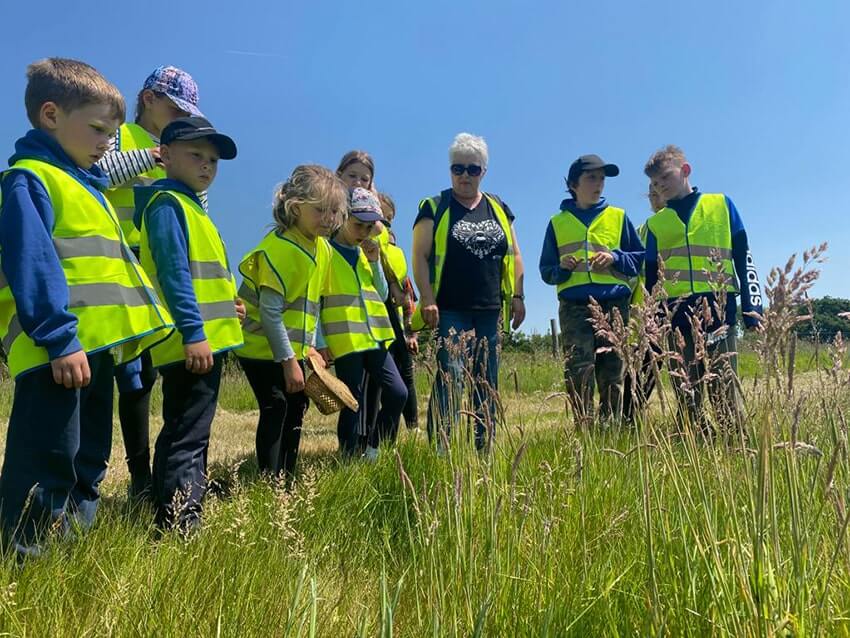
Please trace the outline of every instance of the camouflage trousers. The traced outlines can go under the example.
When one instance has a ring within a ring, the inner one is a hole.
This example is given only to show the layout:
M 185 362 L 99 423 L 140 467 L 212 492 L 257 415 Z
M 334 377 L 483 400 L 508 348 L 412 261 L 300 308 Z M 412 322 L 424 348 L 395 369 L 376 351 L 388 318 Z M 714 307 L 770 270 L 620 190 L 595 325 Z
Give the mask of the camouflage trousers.
M 598 385 L 600 398 L 599 419 L 618 421 L 622 418 L 624 373 L 622 357 L 612 351 L 597 354 L 598 348 L 610 345 L 605 339 L 595 334 L 590 321 L 589 303 L 561 299 L 559 306 L 559 316 L 565 359 L 564 373 L 568 397 L 576 419 L 577 428 L 589 426 L 595 418 L 594 392 Z M 629 311 L 629 298 L 600 301 L 603 311 L 610 316 L 614 308 L 618 310 L 624 321 L 628 321 Z

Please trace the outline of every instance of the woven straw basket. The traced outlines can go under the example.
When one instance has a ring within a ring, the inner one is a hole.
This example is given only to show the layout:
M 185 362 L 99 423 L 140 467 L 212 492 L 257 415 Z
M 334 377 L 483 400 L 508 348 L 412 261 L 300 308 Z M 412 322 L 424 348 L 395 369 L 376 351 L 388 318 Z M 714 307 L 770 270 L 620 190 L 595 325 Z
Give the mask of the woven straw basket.
M 313 371 L 307 378 L 305 382 L 305 393 L 314 403 L 321 413 L 327 415 L 340 411 L 343 407 L 347 407 L 353 411 L 357 411 L 359 407 L 358 403 L 346 385 L 332 374 L 311 356 L 308 360 Z

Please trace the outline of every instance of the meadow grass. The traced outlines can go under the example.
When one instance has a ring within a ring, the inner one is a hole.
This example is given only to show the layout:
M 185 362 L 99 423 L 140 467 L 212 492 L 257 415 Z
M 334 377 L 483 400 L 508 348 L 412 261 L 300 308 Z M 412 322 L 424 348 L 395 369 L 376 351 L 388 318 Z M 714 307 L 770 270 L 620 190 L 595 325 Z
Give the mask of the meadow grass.
M 641 412 L 641 427 L 577 429 L 565 407 L 560 362 L 545 354 L 504 353 L 500 373 L 502 421 L 491 454 L 477 455 L 469 440 L 469 427 L 455 427 L 447 454 L 439 455 L 420 431 L 402 431 L 397 448 L 383 448 L 376 464 L 338 460 L 334 418 L 307 413 L 298 480 L 292 490 L 258 475 L 252 444 L 257 413 L 247 384 L 234 366 L 227 369 L 209 454 L 214 492 L 207 498 L 203 530 L 189 538 L 155 532 L 150 511 L 128 507 L 120 437 L 116 436 L 100 514 L 94 528 L 51 543 L 45 557 L 19 565 L 11 555 L 0 559 L 0 631 L 3 635 L 144 636 L 836 636 L 850 636 L 850 511 L 850 464 L 846 408 L 850 394 L 846 349 L 840 339 L 830 349 L 798 345 L 789 332 L 809 281 L 789 266 L 772 274 L 765 291 L 771 302 L 760 334 L 744 340 L 740 351 L 741 389 L 746 402 L 742 430 L 722 431 L 707 441 L 686 422 L 678 428 L 670 375 Z M 621 326 L 600 326 L 621 349 L 649 345 Z M 634 321 L 642 334 L 666 336 L 655 322 L 656 306 L 647 305 Z M 432 371 L 423 360 L 418 381 L 423 419 Z M 9 406 L 9 383 L 0 388 L 0 405 Z M 676 358 L 676 349 L 660 347 L 659 358 Z M 638 351 L 626 361 L 643 361 Z

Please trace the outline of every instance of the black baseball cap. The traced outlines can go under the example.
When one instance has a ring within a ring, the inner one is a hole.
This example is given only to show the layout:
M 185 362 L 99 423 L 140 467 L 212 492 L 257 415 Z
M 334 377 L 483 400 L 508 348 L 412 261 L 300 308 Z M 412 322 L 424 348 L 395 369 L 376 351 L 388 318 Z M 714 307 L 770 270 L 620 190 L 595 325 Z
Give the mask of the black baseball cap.
M 167 145 L 176 141 L 187 141 L 205 138 L 217 147 L 221 159 L 228 160 L 234 159 L 238 153 L 234 140 L 225 134 L 217 132 L 210 122 L 202 117 L 182 117 L 174 120 L 163 129 L 160 139 L 160 144 Z
M 619 168 L 616 164 L 605 163 L 599 155 L 591 154 L 581 156 L 570 165 L 567 182 L 577 182 L 582 172 L 599 169 L 604 169 L 604 173 L 606 177 L 613 177 L 619 175 Z

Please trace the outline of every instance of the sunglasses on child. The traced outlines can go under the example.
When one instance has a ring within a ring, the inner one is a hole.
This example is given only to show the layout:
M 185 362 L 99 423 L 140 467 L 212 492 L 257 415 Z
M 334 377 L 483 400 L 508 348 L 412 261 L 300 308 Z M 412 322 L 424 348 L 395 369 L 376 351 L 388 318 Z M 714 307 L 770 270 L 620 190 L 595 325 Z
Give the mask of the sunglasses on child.
M 474 177 L 480 176 L 483 170 L 481 166 L 473 164 L 466 165 L 460 164 L 452 164 L 450 168 L 452 174 L 459 176 L 463 175 L 465 171 L 469 176 Z

